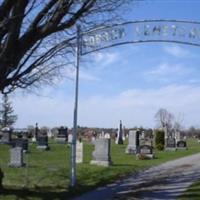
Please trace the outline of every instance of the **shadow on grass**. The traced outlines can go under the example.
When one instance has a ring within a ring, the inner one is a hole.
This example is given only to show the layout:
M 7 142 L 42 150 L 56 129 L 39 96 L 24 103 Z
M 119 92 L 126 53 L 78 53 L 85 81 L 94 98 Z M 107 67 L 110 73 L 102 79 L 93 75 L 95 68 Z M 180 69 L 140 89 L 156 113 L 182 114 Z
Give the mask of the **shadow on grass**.
M 103 186 L 107 182 L 108 182 L 107 178 L 102 178 L 102 179 L 98 181 L 97 185 L 88 185 L 78 184 L 74 187 L 66 186 L 66 190 L 64 187 L 42 187 L 34 186 L 36 187 L 31 189 L 27 188 L 17 188 L 14 186 L 4 187 L 4 189 L 0 190 L 0 200 L 27 200 L 31 199 L 38 200 L 66 200 L 80 195 L 86 192 L 93 190 L 99 186 Z
M 195 200 L 199 200 L 200 198 L 200 194 L 197 194 L 191 193 L 193 194 L 188 193 L 188 194 L 182 196 L 181 199 L 186 200 L 190 199 Z M 198 191 L 196 191 L 196 193 L 200 192 Z
M 42 187 L 35 185 L 35 187 L 30 189 L 30 188 L 17 187 L 13 186 L 5 186 L 3 190 L 1 191 L 0 192 L 0 200 L 27 200 L 31 199 L 38 200 L 66 200 L 73 197 L 78 196 L 84 193 L 92 190 L 98 187 L 117 181 L 126 176 L 130 173 L 123 173 L 120 175 L 118 173 L 117 174 L 113 168 L 109 168 L 95 167 L 92 171 L 87 169 L 86 167 L 83 167 L 78 170 L 79 174 L 77 182 L 78 183 L 76 187 L 72 188 L 71 188 L 67 185 L 51 187 Z M 122 164 L 117 164 L 112 167 L 116 168 L 115 167 L 121 170 L 122 168 L 123 170 L 126 165 Z M 63 173 L 56 175 L 63 178 Z M 131 164 L 127 166 L 129 167 L 131 166 L 134 170 L 134 165 Z M 39 182 L 45 178 L 43 176 L 43 178 L 39 180 Z M 68 177 L 65 178 L 68 179 Z
M 55 191 L 55 188 L 45 188 L 43 187 L 32 189 L 19 188 L 15 188 L 7 187 L 0 191 L 0 199 L 5 200 L 3 199 L 22 200 L 34 199 L 43 200 L 65 200 L 75 196 L 81 192 L 79 187 L 78 186 L 74 188 L 68 188 L 68 190 L 64 191 L 63 187 L 62 190 L 63 191 Z M 89 188 L 85 187 L 81 187 L 81 190 L 89 190 Z M 56 189 L 60 189 L 58 188 L 56 188 Z

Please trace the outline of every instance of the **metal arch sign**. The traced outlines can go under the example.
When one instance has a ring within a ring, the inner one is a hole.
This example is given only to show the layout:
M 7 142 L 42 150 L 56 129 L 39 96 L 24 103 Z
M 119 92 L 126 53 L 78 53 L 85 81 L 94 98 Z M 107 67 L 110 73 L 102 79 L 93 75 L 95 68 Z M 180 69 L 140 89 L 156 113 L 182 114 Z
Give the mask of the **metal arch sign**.
M 84 55 L 102 49 L 124 44 L 132 43 L 155 42 L 169 42 L 185 44 L 197 46 L 200 46 L 200 22 L 185 21 L 169 20 L 146 20 L 144 21 L 139 21 L 129 22 L 121 24 L 117 24 L 109 27 L 105 27 L 89 31 L 89 32 L 81 34 L 81 55 Z

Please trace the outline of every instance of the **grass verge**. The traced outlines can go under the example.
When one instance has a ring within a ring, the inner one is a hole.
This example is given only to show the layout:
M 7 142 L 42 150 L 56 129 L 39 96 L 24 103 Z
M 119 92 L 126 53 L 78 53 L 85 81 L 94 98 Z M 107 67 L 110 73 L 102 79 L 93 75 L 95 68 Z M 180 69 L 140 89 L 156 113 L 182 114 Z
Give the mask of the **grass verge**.
M 196 182 L 190 186 L 186 192 L 185 191 L 183 195 L 180 195 L 182 196 L 178 199 L 183 200 L 189 200 L 187 199 L 195 200 L 199 200 L 200 198 L 200 180 Z

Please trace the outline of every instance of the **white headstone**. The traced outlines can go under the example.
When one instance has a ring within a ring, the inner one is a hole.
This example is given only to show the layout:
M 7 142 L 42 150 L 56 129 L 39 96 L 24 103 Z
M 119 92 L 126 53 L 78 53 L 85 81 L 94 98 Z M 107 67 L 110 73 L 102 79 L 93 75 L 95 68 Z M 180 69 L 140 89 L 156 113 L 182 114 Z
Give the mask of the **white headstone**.
M 181 136 L 180 131 L 176 131 L 175 134 L 176 143 L 181 140 Z
M 92 136 L 91 139 L 92 142 L 96 140 L 96 137 L 94 136 Z
M 77 140 L 76 149 L 76 163 L 82 163 L 83 161 L 83 143 L 78 141 Z
M 48 128 L 47 136 L 50 138 L 54 137 L 53 136 L 53 134 L 51 130 L 49 129 Z
M 142 131 L 141 136 L 142 139 L 145 139 L 145 133 L 146 132 Z
M 109 139 L 110 139 L 110 134 L 109 133 L 105 133 L 105 134 L 104 138 Z
M 124 142 L 126 138 L 125 135 L 125 127 L 124 125 L 122 132 L 122 138 Z
M 103 130 L 100 135 L 100 138 L 104 138 L 105 136 L 105 134 Z
M 73 136 L 71 135 L 73 134 L 69 134 L 68 137 L 68 143 L 72 143 Z
M 95 143 L 94 141 L 95 147 L 95 149 L 92 154 L 93 155 L 93 159 L 90 163 L 92 164 L 104 166 L 108 166 L 111 165 L 110 147 L 110 139 L 100 138 L 98 139 L 96 139 Z
M 9 166 L 12 167 L 22 167 L 24 166 L 23 157 L 23 151 L 22 147 L 14 147 L 16 148 L 11 148 L 10 151 L 10 162 Z
M 130 130 L 129 133 L 128 141 L 128 145 L 126 149 L 126 153 L 132 154 L 136 154 L 137 148 L 138 147 L 137 140 L 138 140 L 140 139 L 136 137 L 140 137 L 139 136 L 136 130 Z

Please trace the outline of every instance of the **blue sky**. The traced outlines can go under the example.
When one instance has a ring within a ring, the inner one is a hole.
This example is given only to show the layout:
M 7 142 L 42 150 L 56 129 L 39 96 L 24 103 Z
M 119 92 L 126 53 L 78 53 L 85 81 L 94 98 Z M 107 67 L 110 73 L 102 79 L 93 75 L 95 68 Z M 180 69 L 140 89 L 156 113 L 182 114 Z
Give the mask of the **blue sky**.
M 187 127 L 193 125 L 199 127 L 200 123 L 199 117 L 200 109 L 199 103 L 200 101 L 200 60 L 199 58 L 200 48 L 191 46 L 166 43 L 145 43 L 141 44 L 131 44 L 108 49 L 95 53 L 90 54 L 82 58 L 80 74 L 79 111 L 78 124 L 83 126 L 102 127 L 117 127 L 120 119 L 126 127 L 141 126 L 154 128 L 155 124 L 154 115 L 159 108 L 164 107 L 174 114 L 178 118 L 183 115 L 182 126 Z M 61 80 L 56 87 L 43 88 L 40 92 L 40 96 L 33 94 L 27 94 L 23 95 L 18 92 L 15 94 L 13 100 L 15 111 L 18 116 L 17 127 L 25 127 L 28 125 L 34 125 L 37 121 L 40 126 L 47 126 L 51 127 L 59 125 L 65 125 L 71 127 L 73 119 L 74 85 L 73 76 L 70 70 L 66 70 L 66 76 L 71 78 Z M 132 8 L 127 16 L 127 20 L 162 19 L 170 19 L 183 20 L 200 21 L 200 12 L 199 14 L 200 1 L 196 0 L 158 1 L 152 1 L 139 2 Z

